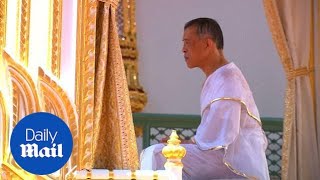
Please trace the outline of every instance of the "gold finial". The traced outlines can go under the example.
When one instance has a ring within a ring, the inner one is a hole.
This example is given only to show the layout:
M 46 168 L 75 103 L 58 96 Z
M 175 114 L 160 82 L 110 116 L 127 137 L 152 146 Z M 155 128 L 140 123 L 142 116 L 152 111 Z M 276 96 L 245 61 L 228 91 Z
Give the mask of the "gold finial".
M 168 160 L 171 159 L 181 159 L 185 156 L 186 152 L 186 149 L 184 147 L 180 146 L 180 141 L 178 136 L 175 130 L 173 130 L 168 141 L 167 141 L 168 143 L 169 144 L 162 149 L 162 153 Z

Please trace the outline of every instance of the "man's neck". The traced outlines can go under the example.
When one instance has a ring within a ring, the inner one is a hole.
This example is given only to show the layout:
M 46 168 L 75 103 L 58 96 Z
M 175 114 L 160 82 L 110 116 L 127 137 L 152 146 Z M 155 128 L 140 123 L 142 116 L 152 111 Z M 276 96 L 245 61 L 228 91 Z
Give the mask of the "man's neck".
M 201 68 L 204 73 L 205 73 L 206 77 L 210 76 L 213 73 L 218 69 L 223 66 L 229 63 L 222 55 L 219 60 L 217 61 L 219 62 L 210 61 L 213 62 L 209 64 L 202 68 Z

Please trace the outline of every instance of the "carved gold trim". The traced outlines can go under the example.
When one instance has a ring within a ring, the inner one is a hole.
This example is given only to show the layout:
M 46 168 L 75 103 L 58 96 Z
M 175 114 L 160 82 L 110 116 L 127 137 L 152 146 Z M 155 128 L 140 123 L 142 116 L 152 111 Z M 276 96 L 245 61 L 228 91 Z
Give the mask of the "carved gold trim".
M 14 90 L 15 91 L 21 93 L 20 95 L 22 95 L 25 100 L 26 106 L 27 107 L 25 110 L 26 115 L 31 113 L 34 112 L 38 112 L 42 110 L 41 105 L 40 107 L 39 99 L 35 84 L 34 83 L 30 75 L 24 67 L 17 62 L 12 59 L 8 53 L 4 51 L 3 56 L 8 65 L 8 69 L 10 74 Z M 19 99 L 19 98 L 16 93 L 16 95 L 14 95 L 14 98 Z M 13 113 L 18 114 L 18 111 Z M 17 105 L 18 104 L 14 104 L 14 106 Z M 15 88 L 14 86 L 16 86 L 16 90 Z
M 43 69 L 39 67 L 39 73 L 38 71 L 39 81 L 39 87 L 41 92 L 41 96 L 46 107 L 45 111 L 50 112 L 51 109 L 54 109 L 54 113 L 62 119 L 67 123 L 69 127 L 73 137 L 73 151 L 70 158 L 71 167 L 78 165 L 78 148 L 79 150 L 78 141 L 78 117 L 76 111 L 76 107 L 72 104 L 65 91 L 58 85 L 56 81 L 52 79 L 49 75 L 47 75 Z M 62 169 L 63 171 L 60 175 L 64 177 L 67 171 L 66 166 Z
M 94 179 L 98 180 L 107 179 L 148 179 L 156 180 L 159 179 L 159 172 L 160 174 L 160 178 L 163 179 L 168 179 L 170 175 L 169 176 L 169 172 L 166 170 L 157 171 L 141 170 L 121 170 L 115 169 L 117 170 L 99 169 L 84 169 L 73 172 L 72 170 L 71 170 L 66 177 L 67 180 L 88 179 Z M 180 164 L 179 166 L 174 166 L 176 165 L 172 164 L 172 167 L 169 168 L 176 168 L 176 167 L 180 168 Z M 172 178 L 175 179 L 177 178 Z
M 2 50 L 5 45 L 6 39 L 6 25 L 7 19 L 6 21 L 7 15 L 7 0 L 0 0 L 0 8 L 1 6 L 0 11 L 0 59 L 2 59 Z
M 31 175 L 32 174 L 27 174 L 26 172 L 21 169 L 19 169 L 13 166 L 12 165 L 5 162 L 4 161 L 1 165 L 2 169 L 7 173 L 5 174 L 9 176 L 4 178 L 13 179 L 21 180 L 28 179 L 35 179 L 35 176 Z
M 0 139 L 2 142 L 0 146 L 3 146 L 1 147 L 2 154 L 0 154 L 0 162 L 6 161 L 7 159 L 7 154 L 6 150 L 8 146 L 8 136 L 9 138 L 8 126 L 9 116 L 7 112 L 7 103 L 6 103 L 2 93 L 0 90 L 0 101 L 1 117 L 0 115 L 1 121 L 0 128 L 2 129 L 1 132 L 3 134 L 0 134 L 1 138 Z M 7 7 L 7 0 L 0 0 L 0 10 L 0 62 L 2 62 L 2 59 L 3 49 L 5 45 L 6 39 L 6 27 Z M 2 175 L 1 169 L 3 168 L 0 168 L 0 180 Z M 1 70 L 5 69 L 7 67 L 2 67 Z M 1 72 L 1 76 L 2 76 L 4 72 Z M 1 67 L 3 65 L 1 64 L 0 64 Z M 3 80 L 5 79 L 0 79 Z
M 130 21 L 129 18 L 129 13 L 128 9 L 131 7 L 129 6 L 128 8 L 129 1 L 130 0 L 122 0 L 122 5 L 123 9 L 122 7 L 123 13 L 123 35 L 125 35 L 129 33 L 130 24 L 129 21 Z
M 130 0 L 130 26 L 131 32 L 132 34 L 136 34 L 136 15 L 135 17 L 136 12 L 135 14 L 136 8 L 136 4 L 135 0 Z
M 147 97 L 145 93 L 144 92 L 134 91 L 129 91 L 131 107 L 132 112 L 138 112 L 142 111 L 145 106 L 145 105 L 147 102 Z
M 6 162 L 8 163 L 12 161 L 12 156 L 10 156 L 9 144 L 10 130 L 12 129 L 12 125 L 9 120 L 12 120 L 13 109 L 12 104 L 12 83 L 10 78 L 8 69 L 7 64 L 3 59 L 2 61 L 2 57 L 1 55 L 0 68 L 0 104 L 1 111 L 0 120 L 0 129 L 2 126 L 0 137 L 1 154 L 0 161 L 1 163 Z M 2 176 L 3 175 L 9 174 L 11 173 L 5 171 L 2 164 L 0 164 L 1 166 L 0 171 L 5 174 L 0 174 L 0 180 Z
M 9 138 L 9 130 L 8 132 L 9 123 L 8 125 L 9 120 L 9 116 L 7 112 L 7 106 L 4 97 L 0 90 L 0 100 L 1 118 L 1 125 L 2 131 L 1 129 L 2 134 L 0 134 L 1 135 L 2 147 L 1 146 L 3 155 L 1 153 L 0 161 L 6 161 L 7 159 L 7 149 L 9 142 L 8 144 Z
M 49 40 L 49 45 L 51 52 L 49 52 L 50 56 L 48 57 L 51 58 L 47 61 L 49 61 L 51 66 L 50 68 L 52 73 L 59 78 L 60 76 L 61 53 L 61 42 L 62 22 L 62 7 L 63 1 L 61 0 L 51 0 L 53 4 L 51 16 L 53 16 L 49 18 L 52 20 L 52 24 L 51 31 L 52 29 L 51 35 L 52 39 L 51 43 Z
M 9 56 L 7 52 L 4 51 L 3 54 L 4 60 L 7 65 L 7 69 L 9 73 L 8 77 L 11 81 L 12 85 L 12 97 L 7 98 L 12 98 L 13 106 L 13 113 L 12 111 L 13 117 L 13 124 L 9 123 L 11 119 L 4 119 L 4 122 L 6 130 L 4 132 L 7 134 L 2 134 L 6 137 L 6 142 L 4 143 L 5 155 L 4 161 L 2 162 L 1 167 L 2 169 L 9 178 L 10 179 L 35 179 L 36 176 L 32 175 L 29 173 L 23 170 L 17 165 L 12 157 L 11 153 L 7 151 L 9 147 L 9 129 L 14 127 L 16 123 L 20 120 L 19 114 L 20 108 L 24 108 L 23 110 L 26 115 L 34 112 L 41 111 L 42 109 L 39 102 L 39 99 L 36 87 L 31 77 L 25 68 L 16 61 L 15 61 Z M 9 110 L 5 108 L 5 112 L 9 117 Z M 25 106 L 20 106 L 22 101 Z M 38 178 L 43 179 L 42 176 Z M 10 86 L 6 88 L 11 88 Z
M 3 135 L 7 138 L 4 143 L 3 151 L 9 147 L 8 136 L 9 126 L 14 126 L 20 118 L 18 112 L 21 107 L 19 107 L 21 102 L 25 103 L 23 111 L 25 111 L 25 115 L 35 112 L 42 111 L 40 100 L 46 104 L 46 107 L 53 107 L 58 116 L 65 120 L 69 126 L 74 139 L 74 152 L 73 152 L 69 163 L 60 170 L 60 177 L 63 177 L 67 171 L 68 165 L 72 166 L 77 164 L 78 151 L 78 130 L 76 109 L 68 98 L 66 94 L 58 84 L 47 75 L 44 72 L 40 67 L 39 72 L 38 85 L 37 87 L 26 69 L 16 61 L 15 61 L 4 51 L 4 59 L 7 64 L 7 68 L 9 73 L 9 78 L 11 79 L 14 93 L 12 99 L 13 97 L 14 112 L 16 120 L 14 124 L 9 125 L 10 118 L 6 118 L 3 124 L 6 129 L 3 131 Z M 1 170 L 8 179 L 54 179 L 57 177 L 43 176 L 35 176 L 21 169 L 15 162 L 10 153 L 5 151 L 5 161 L 2 162 L 1 166 Z M 5 109 L 3 105 L 3 94 L 0 94 L 0 98 L 1 118 L 8 116 L 8 110 Z M 38 93 L 37 88 L 39 86 L 41 93 L 46 94 L 47 99 L 46 99 Z M 22 97 L 22 100 L 18 99 Z
M 77 38 L 76 66 L 76 101 L 77 109 L 79 117 L 79 127 L 81 134 L 79 138 L 79 144 L 84 145 L 79 151 L 79 155 L 80 159 L 78 165 L 78 169 L 85 169 L 83 168 L 91 169 L 93 161 L 93 126 L 94 114 L 93 110 L 94 106 L 94 83 L 95 61 L 95 42 L 96 22 L 97 0 L 89 0 L 87 1 L 79 1 L 78 6 Z
M 2 165 L 1 163 L 1 167 L 4 171 L 6 175 L 9 175 L 6 177 L 2 179 L 5 180 L 10 179 L 17 180 L 25 180 L 29 179 L 38 180 L 49 180 L 58 179 L 56 178 L 52 178 L 48 176 L 44 175 L 45 176 L 34 175 L 27 172 L 20 168 L 17 168 L 5 162 Z M 1 176 L 0 174 L 0 178 L 1 180 Z
M 30 4 L 30 0 L 22 0 L 21 3 L 21 7 L 20 26 L 20 37 L 19 50 L 20 60 L 25 66 L 26 67 L 28 66 L 28 62 L 29 46 L 30 25 L 30 8 L 31 8 Z
M 26 116 L 31 113 L 41 111 L 41 107 L 39 101 L 38 94 L 34 83 L 31 77 L 24 67 L 20 65 L 18 61 L 14 61 L 4 50 L 3 55 L 4 59 L 7 64 L 7 68 L 9 73 L 9 77 L 12 83 L 13 93 L 12 91 L 13 98 L 12 96 L 13 113 L 12 111 L 13 117 L 13 124 L 9 125 L 8 128 L 13 128 L 22 117 L 20 117 L 20 112 L 24 112 Z M 9 164 L 7 165 L 11 171 L 15 170 L 21 173 L 17 174 L 23 179 L 25 179 L 24 176 L 29 177 L 28 172 L 22 171 L 20 167 L 16 164 L 10 152 L 6 152 L 7 159 L 5 162 Z M 6 147 L 4 148 L 9 148 L 9 141 Z M 21 108 L 25 108 L 24 109 L 20 111 Z
M 123 32 L 121 32 L 120 43 L 121 50 L 124 63 L 130 96 L 131 106 L 132 112 L 137 112 L 142 111 L 145 106 L 147 102 L 147 96 L 139 82 L 138 63 L 138 56 L 136 38 L 136 33 L 135 10 L 135 0 L 122 0 L 119 8 L 119 12 L 121 10 L 123 17 L 122 16 L 123 26 Z
M 14 126 L 18 123 L 19 119 L 19 92 L 20 94 L 19 89 L 16 83 L 12 83 L 12 89 L 13 93 L 12 91 L 13 97 L 12 96 L 13 108 L 13 126 Z
M 20 19 L 21 15 L 21 0 L 17 0 L 16 9 L 16 33 L 15 42 L 16 40 L 15 45 L 15 57 L 21 58 L 20 57 L 20 37 L 21 17 Z

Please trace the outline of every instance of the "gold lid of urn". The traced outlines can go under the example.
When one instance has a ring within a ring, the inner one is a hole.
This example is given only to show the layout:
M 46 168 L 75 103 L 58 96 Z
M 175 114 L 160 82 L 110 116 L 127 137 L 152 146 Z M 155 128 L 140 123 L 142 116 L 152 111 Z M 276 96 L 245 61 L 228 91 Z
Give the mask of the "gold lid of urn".
M 186 154 L 186 149 L 182 146 L 180 146 L 180 141 L 178 136 L 175 130 L 173 130 L 168 141 L 168 145 L 163 148 L 162 150 L 162 154 L 168 159 L 182 159 Z

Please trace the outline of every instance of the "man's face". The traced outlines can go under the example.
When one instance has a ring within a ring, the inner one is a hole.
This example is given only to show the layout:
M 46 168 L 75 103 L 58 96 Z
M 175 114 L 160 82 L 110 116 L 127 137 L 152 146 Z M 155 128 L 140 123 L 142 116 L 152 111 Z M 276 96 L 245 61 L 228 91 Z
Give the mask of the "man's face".
M 184 53 L 184 57 L 188 67 L 190 68 L 199 67 L 201 66 L 203 62 L 202 59 L 203 59 L 205 54 L 204 55 L 205 44 L 203 40 L 197 35 L 197 31 L 196 27 L 192 26 L 185 29 L 183 36 L 183 45 L 182 52 Z

